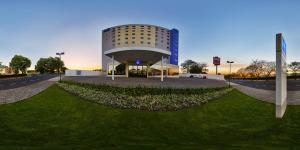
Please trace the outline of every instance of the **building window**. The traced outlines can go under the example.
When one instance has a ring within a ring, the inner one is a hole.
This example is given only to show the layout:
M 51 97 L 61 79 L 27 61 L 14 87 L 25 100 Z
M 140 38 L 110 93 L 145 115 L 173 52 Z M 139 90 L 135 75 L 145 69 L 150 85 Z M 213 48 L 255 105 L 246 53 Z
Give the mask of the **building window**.
M 151 34 L 148 34 L 148 36 L 151 36 Z
M 132 32 L 135 32 L 135 30 L 132 30 Z
M 132 35 L 135 35 L 135 33 L 132 33 Z
M 128 33 L 124 34 L 127 36 L 128 36 Z
M 140 37 L 140 39 L 144 39 L 144 37 Z
M 148 38 L 148 40 L 151 40 L 151 38 Z
M 117 44 L 120 45 L 120 43 Z
M 135 39 L 135 37 L 132 37 L 132 39 Z
M 128 44 L 127 40 L 125 43 L 126 44 Z
M 118 38 L 118 41 L 120 41 L 120 38 Z
M 135 41 L 132 41 L 132 44 L 135 44 Z
M 146 43 L 150 45 L 152 43 L 150 42 Z
M 140 32 L 144 32 L 144 30 L 140 30 Z
M 143 44 L 145 42 L 141 41 L 140 43 Z
M 128 40 L 128 37 L 124 38 L 127 40 Z
M 141 33 L 141 35 L 144 35 L 144 33 Z

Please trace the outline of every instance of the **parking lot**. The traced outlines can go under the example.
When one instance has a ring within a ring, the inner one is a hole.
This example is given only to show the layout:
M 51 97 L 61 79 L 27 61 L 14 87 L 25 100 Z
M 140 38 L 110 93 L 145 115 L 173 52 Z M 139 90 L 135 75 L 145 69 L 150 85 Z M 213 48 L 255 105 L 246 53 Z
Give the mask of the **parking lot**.
M 274 80 L 232 80 L 233 83 L 236 83 L 241 85 L 258 89 L 268 90 L 272 90 L 275 91 L 276 87 L 276 81 Z M 288 80 L 287 83 L 287 90 L 290 91 L 299 91 L 300 89 L 300 80 Z

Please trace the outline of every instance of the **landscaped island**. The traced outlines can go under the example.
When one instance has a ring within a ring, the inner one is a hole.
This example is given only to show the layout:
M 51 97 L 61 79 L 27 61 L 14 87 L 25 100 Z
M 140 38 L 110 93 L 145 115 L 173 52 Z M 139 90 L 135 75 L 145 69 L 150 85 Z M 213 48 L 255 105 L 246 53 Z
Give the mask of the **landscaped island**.
M 120 87 L 107 85 L 103 84 L 98 85 L 79 83 L 68 81 L 63 81 L 62 83 L 58 83 L 58 85 L 67 91 L 76 95 L 82 98 L 95 102 L 109 106 L 120 108 L 133 108 L 142 110 L 155 111 L 170 111 L 182 109 L 200 105 L 209 101 L 209 100 L 217 98 L 224 95 L 233 89 L 225 87 L 217 88 L 187 88 L 183 89 L 169 88 L 147 87 Z

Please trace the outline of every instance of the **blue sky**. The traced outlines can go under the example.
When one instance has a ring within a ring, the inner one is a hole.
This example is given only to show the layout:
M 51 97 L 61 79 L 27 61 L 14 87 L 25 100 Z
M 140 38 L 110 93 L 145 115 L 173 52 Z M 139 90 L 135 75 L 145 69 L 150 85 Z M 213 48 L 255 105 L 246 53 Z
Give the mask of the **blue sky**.
M 100 66 L 101 62 L 101 30 L 108 27 L 122 24 L 139 23 L 152 24 L 170 28 L 176 28 L 180 30 L 179 57 L 181 63 L 186 59 L 190 59 L 211 64 L 213 56 L 220 56 L 223 64 L 226 60 L 233 60 L 238 64 L 248 64 L 252 59 L 275 60 L 275 34 L 279 32 L 283 33 L 285 37 L 287 45 L 287 56 L 289 61 L 300 61 L 300 1 L 294 0 L 188 0 L 181 1 L 169 0 L 126 0 L 128 1 L 114 0 L 105 1 L 97 0 L 2 0 L 0 7 L 0 61 L 7 65 L 14 54 L 20 54 L 30 58 L 32 61 L 32 69 L 39 57 L 55 56 L 56 51 L 63 51 L 67 53 L 63 58 L 68 68 L 92 68 Z

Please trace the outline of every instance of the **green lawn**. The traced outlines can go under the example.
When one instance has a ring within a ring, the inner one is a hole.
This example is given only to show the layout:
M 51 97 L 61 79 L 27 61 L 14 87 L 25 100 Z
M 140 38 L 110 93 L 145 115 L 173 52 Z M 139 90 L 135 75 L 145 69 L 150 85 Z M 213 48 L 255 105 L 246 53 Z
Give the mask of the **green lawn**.
M 29 149 L 53 149 L 57 150 L 62 149 L 81 149 L 85 150 L 100 149 L 168 149 L 172 150 L 183 149 L 286 149 L 300 149 L 300 106 L 289 106 L 283 120 L 275 119 L 274 105 L 256 100 L 241 93 L 235 90 L 223 97 L 212 101 L 202 106 L 174 112 L 149 112 L 134 110 L 116 109 L 104 106 L 81 99 L 66 92 L 54 85 L 43 92 L 27 100 L 12 104 L 0 105 L 0 149 L 6 150 L 15 149 L 20 149 L 24 150 Z

